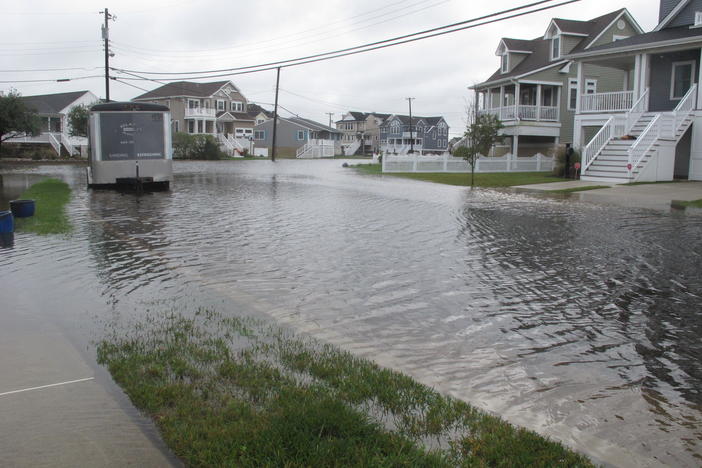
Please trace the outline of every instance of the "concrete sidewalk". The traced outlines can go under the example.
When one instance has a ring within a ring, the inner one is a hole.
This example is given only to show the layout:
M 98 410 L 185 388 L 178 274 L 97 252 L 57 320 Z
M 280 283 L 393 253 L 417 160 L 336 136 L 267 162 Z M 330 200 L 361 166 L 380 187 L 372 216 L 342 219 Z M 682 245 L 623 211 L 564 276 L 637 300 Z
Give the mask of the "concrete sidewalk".
M 572 181 L 516 186 L 512 188 L 524 192 L 540 192 L 545 193 L 549 191 L 598 185 L 610 185 L 606 188 L 571 193 L 571 197 L 576 197 L 582 201 L 603 204 L 631 207 L 669 210 L 673 200 L 688 201 L 702 199 L 702 181 L 688 181 L 634 185 L 621 185 L 576 180 Z

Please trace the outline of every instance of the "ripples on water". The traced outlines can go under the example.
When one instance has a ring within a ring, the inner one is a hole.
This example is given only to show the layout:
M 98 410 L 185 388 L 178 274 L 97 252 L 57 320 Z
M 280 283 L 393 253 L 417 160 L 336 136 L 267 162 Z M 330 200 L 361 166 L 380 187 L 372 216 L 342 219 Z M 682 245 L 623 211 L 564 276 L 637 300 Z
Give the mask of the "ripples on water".
M 339 167 L 340 161 L 177 164 L 173 191 L 137 196 L 106 191 L 85 191 L 81 169 L 44 167 L 30 171 L 41 174 L 55 173 L 75 186 L 70 210 L 78 230 L 71 240 L 18 235 L 13 249 L 5 249 L 0 257 L 3 281 L 12 283 L 12 275 L 51 277 L 56 289 L 67 283 L 92 292 L 104 305 L 97 318 L 161 307 L 222 306 L 224 297 L 253 313 L 264 311 L 278 320 L 410 373 L 424 382 L 558 438 L 613 464 L 664 463 L 693 466 L 700 458 L 701 317 L 702 217 L 680 214 L 597 206 L 569 201 L 541 200 L 519 195 L 436 185 L 391 178 L 362 177 Z M 5 172 L 5 181 L 27 177 L 25 168 Z

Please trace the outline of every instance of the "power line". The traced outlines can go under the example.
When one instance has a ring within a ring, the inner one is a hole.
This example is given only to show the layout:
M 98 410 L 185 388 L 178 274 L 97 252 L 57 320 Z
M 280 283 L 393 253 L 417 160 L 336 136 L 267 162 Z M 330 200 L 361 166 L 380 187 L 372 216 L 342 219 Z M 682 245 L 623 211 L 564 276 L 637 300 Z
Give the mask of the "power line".
M 95 78 L 99 77 L 103 77 L 103 75 L 92 75 L 88 76 L 83 76 L 67 78 L 49 79 L 20 80 L 0 80 L 0 83 L 30 83 L 51 82 L 60 82 L 75 81 L 85 79 Z
M 101 68 L 102 67 L 69 67 L 65 68 L 57 68 L 35 69 L 16 69 L 0 70 L 0 73 L 13 73 L 34 72 L 59 71 L 63 71 L 82 70 L 89 71 Z
M 223 70 L 217 70 L 189 72 L 195 74 L 211 73 L 209 75 L 172 78 L 158 77 L 164 81 L 177 81 L 193 79 L 214 78 L 254 73 L 281 68 L 285 68 L 324 61 L 336 58 L 358 54 L 444 35 L 489 24 L 507 20 L 581 1 L 582 0 L 566 0 L 556 4 L 549 5 L 539 8 L 477 23 L 471 24 L 448 30 L 441 30 L 457 24 L 463 24 L 486 18 L 497 16 L 503 13 L 522 9 L 541 4 L 550 2 L 555 0 L 543 0 L 530 4 L 477 18 L 423 31 L 394 38 L 363 45 L 315 55 L 282 61 L 252 66 L 240 67 Z M 188 72 L 146 72 L 139 71 L 135 73 L 164 75 L 169 74 L 187 74 Z M 131 70 L 112 68 L 116 71 L 126 73 L 133 72 Z M 419 37 L 412 37 L 431 31 L 441 31 Z M 218 73 L 221 71 L 234 71 L 231 73 Z M 402 38 L 410 38 L 404 40 L 392 42 Z M 381 44 L 376 46 L 368 47 L 375 44 Z M 139 79 L 149 79 L 143 77 Z
M 460 26 L 517 11 L 552 2 L 557 0 L 540 0 L 535 2 L 470 19 L 413 33 L 351 47 L 336 50 L 297 58 L 255 65 L 231 68 L 202 71 L 160 72 L 155 72 L 131 70 L 121 70 L 148 75 L 173 75 L 196 74 L 204 74 L 246 70 L 255 68 L 284 66 L 293 62 L 314 59 L 330 55 L 354 51 L 361 49 L 376 50 L 370 47 L 391 43 L 390 45 L 398 45 L 409 41 L 394 43 L 396 41 L 409 38 L 416 40 L 432 37 L 439 34 L 424 36 L 422 35 L 444 30 L 453 27 Z M 581 0 L 568 0 L 562 3 L 494 20 L 449 31 L 444 31 L 444 33 L 455 32 L 464 29 L 516 17 L 578 1 Z M 418 38 L 415 36 L 423 36 Z

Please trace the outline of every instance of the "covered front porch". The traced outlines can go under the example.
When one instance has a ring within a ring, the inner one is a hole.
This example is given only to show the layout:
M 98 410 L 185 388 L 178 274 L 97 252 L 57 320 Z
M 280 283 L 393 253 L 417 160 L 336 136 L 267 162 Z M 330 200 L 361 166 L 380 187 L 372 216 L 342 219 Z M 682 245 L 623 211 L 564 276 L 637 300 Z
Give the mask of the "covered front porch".
M 556 82 L 517 81 L 517 82 L 488 88 L 478 91 L 479 114 L 489 114 L 494 115 L 506 125 L 512 125 L 521 120 L 540 122 L 558 122 L 560 117 L 559 105 L 561 92 L 560 93 L 561 84 Z

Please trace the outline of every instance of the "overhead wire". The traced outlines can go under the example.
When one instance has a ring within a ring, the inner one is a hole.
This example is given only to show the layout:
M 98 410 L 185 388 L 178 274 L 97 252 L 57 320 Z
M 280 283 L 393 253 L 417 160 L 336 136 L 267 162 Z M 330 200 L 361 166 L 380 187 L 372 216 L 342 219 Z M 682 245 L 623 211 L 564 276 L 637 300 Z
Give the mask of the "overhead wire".
M 229 68 L 199 71 L 161 72 L 131 70 L 114 68 L 115 71 L 131 72 L 146 75 L 202 75 L 209 74 L 205 78 L 243 74 L 248 70 L 256 69 L 260 71 L 299 65 L 366 52 L 434 37 L 522 16 L 568 4 L 578 2 L 582 0 L 564 0 L 559 3 L 545 6 L 524 12 L 514 13 L 513 12 L 553 2 L 559 0 L 540 0 L 531 3 L 489 14 L 450 24 L 360 45 L 296 58 L 264 63 L 263 64 Z M 238 73 L 211 75 L 215 73 L 231 72 L 240 72 Z M 192 77 L 178 79 L 194 79 Z M 501 16 L 511 12 L 511 15 Z M 168 77 L 161 80 L 168 81 Z M 490 18 L 494 18 L 487 21 L 482 21 Z

